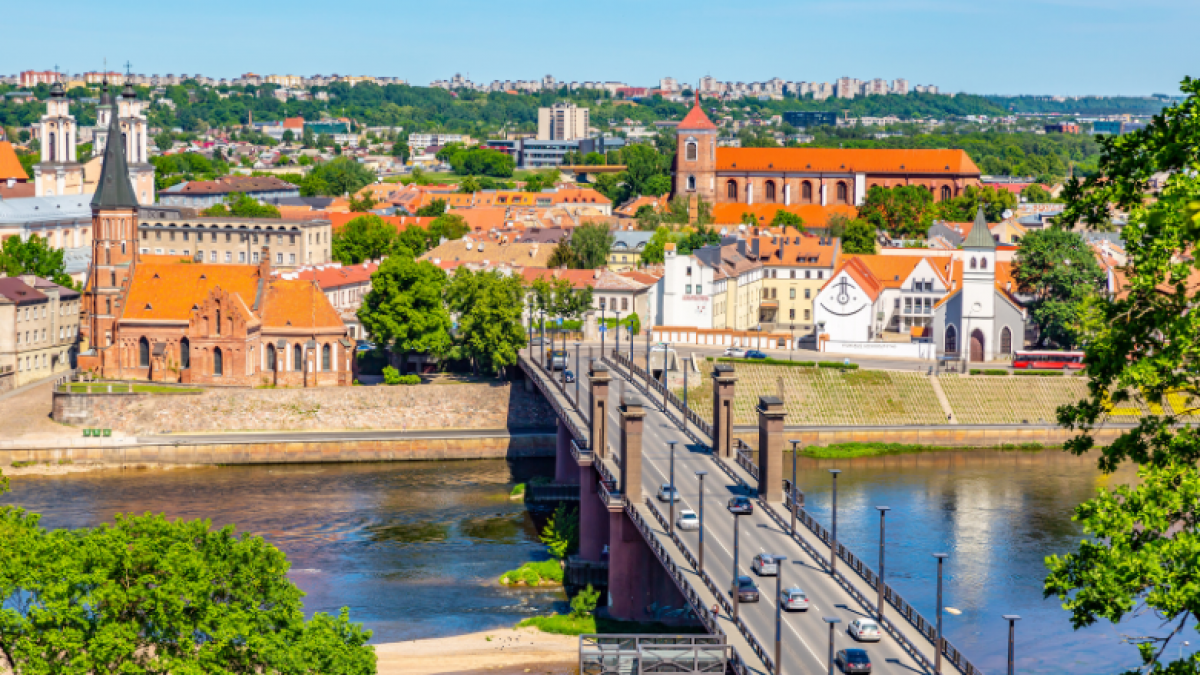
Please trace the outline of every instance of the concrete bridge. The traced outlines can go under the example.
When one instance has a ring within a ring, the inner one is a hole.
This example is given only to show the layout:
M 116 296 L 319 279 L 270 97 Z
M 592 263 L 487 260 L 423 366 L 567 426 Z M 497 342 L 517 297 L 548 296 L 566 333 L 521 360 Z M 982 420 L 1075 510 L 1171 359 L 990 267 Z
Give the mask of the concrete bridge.
M 538 354 L 522 352 L 519 363 L 530 385 L 538 387 L 557 412 L 556 484 L 579 486 L 580 552 L 572 564 L 594 579 L 607 564 L 608 611 L 614 618 L 638 621 L 695 618 L 730 645 L 732 667 L 742 674 L 831 673 L 831 653 L 844 648 L 866 648 L 875 673 L 977 673 L 981 672 L 943 638 L 938 656 L 936 627 L 884 583 L 884 615 L 879 612 L 880 583 L 873 569 L 834 540 L 830 532 L 803 509 L 804 494 L 784 478 L 785 420 L 782 402 L 772 396 L 760 399 L 757 449 L 734 438 L 732 403 L 737 380 L 732 364 L 719 364 L 712 374 L 714 424 L 683 408 L 680 401 L 625 356 L 611 353 L 591 362 L 576 384 L 564 384 L 560 371 L 547 371 Z M 735 573 L 751 576 L 750 561 L 758 552 L 787 556 L 781 566 L 783 588 L 799 586 L 811 601 L 808 612 L 778 612 L 775 578 L 759 578 L 761 602 L 735 607 L 729 592 Z M 660 485 L 673 483 L 681 496 L 675 507 L 703 514 L 701 532 L 674 529 L 670 505 L 654 498 Z M 885 631 L 880 643 L 859 644 L 844 631 L 851 621 L 863 617 L 877 619 Z M 754 514 L 734 517 L 725 506 L 737 494 L 754 498 Z M 710 608 L 721 607 L 715 619 Z

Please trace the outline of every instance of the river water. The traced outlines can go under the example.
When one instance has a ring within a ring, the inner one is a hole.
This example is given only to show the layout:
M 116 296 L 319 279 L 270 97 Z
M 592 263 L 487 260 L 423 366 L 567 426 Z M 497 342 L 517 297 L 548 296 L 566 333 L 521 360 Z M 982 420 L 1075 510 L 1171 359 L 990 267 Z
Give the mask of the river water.
M 165 512 L 169 517 L 207 518 L 261 535 L 286 552 L 293 565 L 291 577 L 306 593 L 308 610 L 333 612 L 349 605 L 352 618 L 374 631 L 374 643 L 462 633 L 510 625 L 530 614 L 564 610 L 564 597 L 555 591 L 502 589 L 494 582 L 499 574 L 529 559 L 545 559 L 533 519 L 521 503 L 506 498 L 513 484 L 535 475 L 553 475 L 552 460 L 490 461 L 371 464 L 266 465 L 168 471 L 106 472 L 14 477 L 7 500 L 43 514 L 45 527 L 83 527 L 110 520 L 113 513 Z M 1093 459 L 1072 457 L 1060 451 L 1028 452 L 973 451 L 844 460 L 802 460 L 799 470 L 809 509 L 828 525 L 831 503 L 829 468 L 841 468 L 838 488 L 839 534 L 842 541 L 875 568 L 879 542 L 878 505 L 889 505 L 886 578 L 905 598 L 930 619 L 935 608 L 936 568 L 932 553 L 946 552 L 944 605 L 962 612 L 944 617 L 946 636 L 988 674 L 1005 672 L 1007 628 L 1001 614 L 1018 613 L 1018 672 L 1114 673 L 1138 665 L 1135 649 L 1120 642 L 1121 633 L 1147 629 L 1149 617 L 1119 630 L 1105 623 L 1076 633 L 1056 599 L 1042 600 L 1045 555 L 1072 551 L 1082 532 L 1070 519 L 1072 506 L 1090 497 L 1098 487 L 1132 480 L 1131 470 L 1106 477 L 1097 472 Z

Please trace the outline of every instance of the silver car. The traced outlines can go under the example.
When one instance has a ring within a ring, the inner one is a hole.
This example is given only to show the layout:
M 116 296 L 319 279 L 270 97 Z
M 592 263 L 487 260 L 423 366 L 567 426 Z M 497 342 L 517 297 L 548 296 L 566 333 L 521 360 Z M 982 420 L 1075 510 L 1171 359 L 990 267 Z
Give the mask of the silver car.
M 679 514 L 676 520 L 676 527 L 681 530 L 699 530 L 699 519 L 696 513 L 689 509 L 683 509 Z
M 809 608 L 809 601 L 803 590 L 797 587 L 793 587 L 784 589 L 780 592 L 780 601 L 783 609 L 787 611 L 807 611 Z
M 776 555 L 767 553 L 760 553 L 753 558 L 752 565 L 753 571 L 760 576 L 773 576 L 778 575 L 779 571 L 778 564 L 775 559 Z
M 848 633 L 859 642 L 877 642 L 881 640 L 881 633 L 879 625 L 873 620 L 864 618 L 860 618 L 850 623 L 847 629 Z
M 741 348 L 735 347 L 728 347 L 724 352 L 724 356 L 728 357 L 741 358 L 745 357 L 746 353 L 746 350 Z
M 657 497 L 660 501 L 666 502 L 679 501 L 680 497 L 677 489 L 675 489 L 671 484 L 662 484 L 658 492 Z

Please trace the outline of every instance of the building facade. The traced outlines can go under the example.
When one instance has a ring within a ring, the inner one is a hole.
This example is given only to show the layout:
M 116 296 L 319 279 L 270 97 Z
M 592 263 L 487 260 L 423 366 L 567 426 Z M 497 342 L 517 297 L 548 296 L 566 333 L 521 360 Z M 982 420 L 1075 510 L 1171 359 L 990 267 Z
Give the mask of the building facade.
M 257 265 L 261 260 L 262 246 L 269 246 L 272 258 L 269 262 L 275 269 L 291 269 L 306 265 L 331 263 L 332 228 L 330 220 L 255 219 L 232 216 L 214 217 L 192 216 L 182 209 L 159 206 L 143 208 L 139 215 L 137 244 L 138 252 L 144 255 L 163 255 L 181 257 L 211 264 L 244 264 Z
M 0 278 L 0 372 L 15 372 L 14 388 L 71 370 L 79 336 L 80 292 L 34 276 Z
M 82 167 L 77 160 L 76 148 L 78 129 L 74 118 L 69 111 L 69 103 L 61 82 L 55 82 L 51 87 L 46 114 L 41 117 L 38 128 L 41 150 L 40 162 L 34 166 L 35 196 L 82 195 L 85 188 Z
M 578 107 L 571 103 L 558 103 L 548 108 L 539 108 L 538 115 L 538 132 L 537 139 L 545 141 L 566 141 L 587 138 L 590 121 L 588 109 Z

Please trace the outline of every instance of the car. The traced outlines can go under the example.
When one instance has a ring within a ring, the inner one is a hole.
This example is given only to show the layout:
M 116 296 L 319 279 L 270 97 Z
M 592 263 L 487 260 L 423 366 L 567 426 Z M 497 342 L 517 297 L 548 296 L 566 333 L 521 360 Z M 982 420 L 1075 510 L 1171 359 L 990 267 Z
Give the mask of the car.
M 779 566 L 775 559 L 777 555 L 768 553 L 761 553 L 754 556 L 751 567 L 754 572 L 760 576 L 774 576 L 779 574 Z
M 859 618 L 851 622 L 847 627 L 847 632 L 858 641 L 863 642 L 877 642 L 881 640 L 881 632 L 880 627 L 876 621 L 865 618 Z
M 744 358 L 746 354 L 746 350 L 740 348 L 732 347 L 728 347 L 724 352 L 724 356 L 729 357 L 740 358 Z
M 575 376 L 573 372 L 569 369 L 565 371 L 565 383 L 575 383 Z
M 689 509 L 683 509 L 679 514 L 676 520 L 676 527 L 681 530 L 698 530 L 700 526 L 699 519 L 696 513 Z
M 843 673 L 871 673 L 871 665 L 869 657 L 864 649 L 847 649 L 839 650 L 836 655 L 835 662 Z
M 657 494 L 659 501 L 668 502 L 680 500 L 678 490 L 669 484 L 662 484 Z
M 809 600 L 803 590 L 797 587 L 793 587 L 784 589 L 780 592 L 780 601 L 783 609 L 787 611 L 807 611 L 809 608 Z
M 756 350 L 748 350 L 745 354 L 744 358 L 751 359 L 766 359 L 768 358 L 766 354 L 760 351 Z
M 752 578 L 748 576 L 740 575 L 732 586 L 731 592 L 736 589 L 738 602 L 758 602 L 760 598 L 759 590 Z
M 568 355 L 565 350 L 557 349 L 547 350 L 547 354 L 549 362 L 549 369 L 553 371 L 556 370 L 565 370 L 568 364 Z
M 731 513 L 745 515 L 753 514 L 753 504 L 746 496 L 738 496 L 729 500 L 728 505 L 728 509 Z
M 375 350 L 376 346 L 375 344 L 365 340 L 358 340 L 356 343 L 356 351 L 371 351 Z

